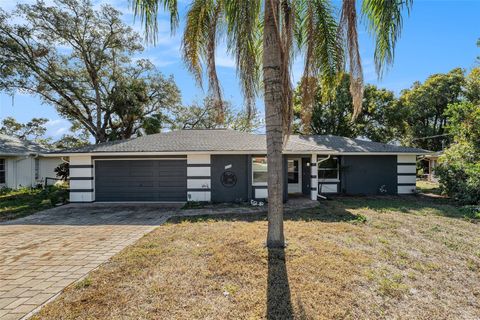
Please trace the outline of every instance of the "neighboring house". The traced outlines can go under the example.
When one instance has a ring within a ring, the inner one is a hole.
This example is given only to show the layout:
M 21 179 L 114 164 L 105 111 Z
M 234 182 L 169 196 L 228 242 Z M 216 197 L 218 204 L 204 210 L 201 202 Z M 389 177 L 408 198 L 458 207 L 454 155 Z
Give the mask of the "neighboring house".
M 441 155 L 443 155 L 443 151 L 439 151 L 434 153 L 424 155 L 421 159 L 421 160 L 426 161 L 428 166 L 424 170 L 427 181 L 434 182 L 438 182 L 438 179 L 435 172 L 438 165 L 438 160 Z
M 79 149 L 53 153 L 48 156 L 70 157 L 70 198 L 71 202 L 114 201 L 192 201 L 237 202 L 253 199 L 263 199 L 267 197 L 266 136 L 227 130 L 181 130 L 89 146 Z M 291 194 L 303 195 L 317 200 L 317 192 L 336 194 L 409 194 L 414 192 L 416 187 L 416 157 L 428 151 L 334 136 L 303 136 L 291 135 L 284 149 L 285 200 Z
M 32 187 L 45 183 L 45 178 L 56 178 L 54 170 L 62 161 L 60 157 L 46 157 L 42 156 L 49 151 L 35 143 L 21 140 L 15 137 L 0 134 L 0 188 L 5 187 L 11 188 Z

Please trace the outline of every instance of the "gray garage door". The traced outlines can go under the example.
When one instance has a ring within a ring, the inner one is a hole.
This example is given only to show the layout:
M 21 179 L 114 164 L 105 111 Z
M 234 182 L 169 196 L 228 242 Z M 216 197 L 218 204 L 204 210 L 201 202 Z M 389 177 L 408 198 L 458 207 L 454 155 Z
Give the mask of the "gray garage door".
M 185 160 L 115 160 L 111 161 L 101 160 L 95 161 L 95 193 L 96 201 L 186 201 L 187 187 L 187 172 Z

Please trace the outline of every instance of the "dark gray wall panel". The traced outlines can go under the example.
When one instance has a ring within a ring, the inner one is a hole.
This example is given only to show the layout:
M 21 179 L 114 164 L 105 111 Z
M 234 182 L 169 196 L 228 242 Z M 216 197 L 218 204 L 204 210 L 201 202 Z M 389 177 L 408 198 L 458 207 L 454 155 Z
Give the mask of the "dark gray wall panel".
M 249 182 L 248 173 L 249 173 L 248 166 L 248 155 L 211 155 L 211 198 L 212 202 L 242 202 L 248 200 L 248 180 Z M 225 186 L 222 182 L 222 175 L 228 170 L 236 176 L 236 183 L 232 186 Z
M 397 194 L 397 156 L 371 156 L 342 156 L 341 175 L 341 188 L 343 193 L 350 194 L 361 194 L 370 195 L 379 194 L 379 190 L 382 185 L 386 185 L 387 194 Z
M 186 201 L 187 179 L 186 160 L 121 160 L 105 161 L 97 160 L 95 163 L 95 191 L 96 201 Z

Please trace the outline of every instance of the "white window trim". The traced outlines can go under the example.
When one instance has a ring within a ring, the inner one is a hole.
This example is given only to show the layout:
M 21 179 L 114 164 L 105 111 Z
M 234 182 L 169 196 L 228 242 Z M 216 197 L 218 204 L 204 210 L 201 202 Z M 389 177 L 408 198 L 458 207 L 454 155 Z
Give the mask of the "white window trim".
M 268 182 L 255 182 L 254 179 L 254 169 L 253 162 L 255 158 L 266 158 L 266 156 L 260 156 L 256 157 L 252 156 L 251 159 L 251 168 L 252 168 L 251 172 L 252 186 L 267 186 L 268 184 Z M 267 165 L 268 167 L 268 164 Z
M 327 182 L 340 182 L 340 162 L 338 157 L 336 157 L 337 163 L 337 169 L 336 167 L 337 173 L 337 178 L 333 178 L 321 179 L 320 176 L 320 171 L 333 170 L 335 169 L 333 168 L 322 168 L 319 166 L 318 165 L 317 172 L 318 183 Z

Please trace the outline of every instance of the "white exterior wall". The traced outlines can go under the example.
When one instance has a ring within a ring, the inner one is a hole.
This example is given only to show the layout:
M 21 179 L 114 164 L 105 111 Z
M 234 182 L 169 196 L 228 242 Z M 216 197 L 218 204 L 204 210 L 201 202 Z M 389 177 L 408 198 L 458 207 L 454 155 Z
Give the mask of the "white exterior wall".
M 311 200 L 317 200 L 318 194 L 318 177 L 317 158 L 317 154 L 312 154 L 311 157 L 311 162 L 310 166 L 311 170 Z
M 70 156 L 70 202 L 91 202 L 95 200 L 94 193 L 94 171 L 93 164 L 92 160 L 90 156 Z
M 59 158 L 50 158 L 40 157 L 39 160 L 39 178 L 38 182 L 44 184 L 46 178 L 57 178 L 56 174 L 54 170 L 61 164 L 64 162 Z
M 397 194 L 412 194 L 416 192 L 416 155 L 397 155 Z
M 14 189 L 25 187 L 34 187 L 40 184 L 43 185 L 46 177 L 50 177 L 55 178 L 56 176 L 54 169 L 62 162 L 60 158 L 52 158 L 38 157 L 39 163 L 39 175 L 38 179 L 35 179 L 35 157 L 31 156 L 21 156 L 19 157 L 1 157 L 5 160 L 6 176 L 6 181 L 4 185 L 6 187 Z
M 13 189 L 25 187 L 32 187 L 35 185 L 34 176 L 34 161 L 32 157 L 11 157 L 5 158 L 6 168 L 6 181 L 5 186 Z
M 207 202 L 211 201 L 211 158 L 210 154 L 191 154 L 187 156 L 187 201 L 196 201 Z

